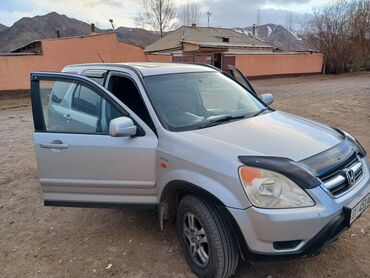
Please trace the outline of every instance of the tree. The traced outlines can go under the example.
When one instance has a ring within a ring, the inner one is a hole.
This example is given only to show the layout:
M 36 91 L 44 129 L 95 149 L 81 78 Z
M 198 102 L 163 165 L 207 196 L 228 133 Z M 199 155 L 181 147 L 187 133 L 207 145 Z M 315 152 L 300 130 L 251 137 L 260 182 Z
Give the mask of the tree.
M 136 18 L 137 25 L 145 29 L 156 31 L 162 36 L 164 35 L 166 31 L 172 30 L 173 28 L 177 26 L 177 8 L 175 5 L 173 0 L 143 0 Z
M 307 39 L 319 50 L 324 54 L 324 63 L 326 72 L 331 73 L 339 73 L 363 69 L 369 69 L 370 65 L 370 0 L 339 0 L 330 5 L 315 9 L 313 18 L 310 22 L 306 34 Z
M 193 24 L 198 24 L 199 19 L 200 15 L 200 6 L 198 2 L 193 2 L 191 3 L 187 2 L 186 4 L 182 5 L 181 9 L 180 7 L 179 19 L 180 17 L 180 22 L 182 25 L 189 26 Z
M 350 32 L 351 36 L 350 35 L 351 40 L 356 47 L 353 59 L 353 62 L 357 64 L 354 65 L 363 69 L 370 69 L 370 1 L 368 0 L 366 1 L 359 1 L 354 4 L 349 17 Z
M 294 19 L 293 18 L 293 13 L 291 12 L 287 12 L 285 20 L 285 26 L 286 28 L 290 33 L 287 39 L 288 51 L 290 51 L 290 47 L 292 40 L 293 24 Z

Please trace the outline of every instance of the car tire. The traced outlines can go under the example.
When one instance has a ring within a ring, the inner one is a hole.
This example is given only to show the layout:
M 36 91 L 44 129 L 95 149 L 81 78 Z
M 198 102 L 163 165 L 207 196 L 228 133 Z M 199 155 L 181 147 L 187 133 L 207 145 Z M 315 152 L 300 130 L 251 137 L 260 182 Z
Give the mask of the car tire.
M 237 267 L 239 259 L 239 253 L 228 224 L 220 215 L 215 206 L 193 195 L 187 195 L 180 201 L 177 212 L 177 229 L 179 237 L 187 262 L 194 273 L 200 277 L 211 277 L 224 278 L 233 275 Z

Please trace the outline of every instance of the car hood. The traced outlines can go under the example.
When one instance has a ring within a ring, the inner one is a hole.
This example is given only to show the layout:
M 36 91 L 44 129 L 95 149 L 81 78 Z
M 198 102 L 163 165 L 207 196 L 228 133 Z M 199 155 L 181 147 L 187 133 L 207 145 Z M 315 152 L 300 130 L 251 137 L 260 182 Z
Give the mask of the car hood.
M 297 161 L 304 159 L 324 151 L 332 147 L 341 142 L 344 138 L 340 133 L 329 127 L 316 122 L 286 113 L 275 111 L 250 118 L 218 125 L 213 127 L 184 132 L 183 135 L 194 142 L 197 142 L 208 148 L 215 148 L 217 152 L 228 151 L 232 148 L 237 155 L 257 155 L 281 157 L 285 157 Z

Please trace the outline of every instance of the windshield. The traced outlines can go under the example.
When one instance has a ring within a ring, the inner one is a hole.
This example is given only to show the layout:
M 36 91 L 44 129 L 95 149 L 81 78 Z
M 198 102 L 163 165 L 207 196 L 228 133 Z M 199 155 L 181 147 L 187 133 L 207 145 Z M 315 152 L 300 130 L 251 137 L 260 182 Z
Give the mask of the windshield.
M 186 73 L 162 75 L 151 76 L 145 77 L 145 81 L 149 90 L 149 95 L 160 119 L 165 124 L 168 129 L 175 131 L 189 130 L 203 128 L 224 122 L 239 119 L 245 117 L 250 117 L 260 113 L 267 108 L 241 85 L 219 72 L 204 72 L 200 73 Z

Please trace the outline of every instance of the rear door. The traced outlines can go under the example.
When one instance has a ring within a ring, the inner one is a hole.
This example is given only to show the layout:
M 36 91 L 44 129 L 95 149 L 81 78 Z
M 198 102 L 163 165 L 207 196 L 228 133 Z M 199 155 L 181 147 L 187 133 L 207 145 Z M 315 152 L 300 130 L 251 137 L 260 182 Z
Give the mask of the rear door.
M 153 132 L 130 110 L 101 85 L 91 79 L 78 75 L 62 73 L 32 73 L 31 78 L 31 90 L 32 106 L 35 130 L 34 135 L 34 141 L 40 181 L 42 188 L 45 205 L 99 206 L 129 204 L 153 204 L 157 203 L 155 191 L 155 169 L 157 138 Z M 110 137 L 109 132 L 109 121 L 120 116 L 130 116 L 138 127 L 138 135 L 134 137 Z

